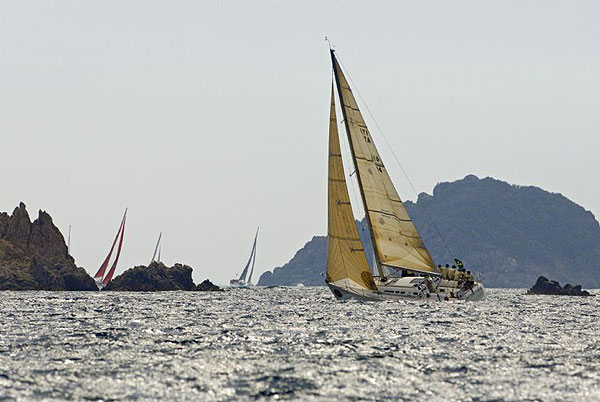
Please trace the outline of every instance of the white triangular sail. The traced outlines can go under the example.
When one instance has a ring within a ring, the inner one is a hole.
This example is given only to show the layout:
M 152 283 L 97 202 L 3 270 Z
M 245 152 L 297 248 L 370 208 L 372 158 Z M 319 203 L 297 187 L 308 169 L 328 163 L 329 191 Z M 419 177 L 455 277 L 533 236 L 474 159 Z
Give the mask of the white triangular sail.
M 244 269 L 239 278 L 239 281 L 244 282 L 246 282 L 246 277 L 248 273 L 248 270 L 252 263 L 252 269 L 249 277 L 247 283 L 250 283 L 252 274 L 254 269 L 254 261 L 256 250 L 258 231 L 258 227 L 257 229 L 253 245 L 248 261 L 244 268 Z
M 371 230 L 379 273 L 383 276 L 382 265 L 399 268 L 406 268 L 418 271 L 437 272 L 432 259 L 404 206 L 390 178 L 371 136 L 347 81 L 342 71 L 333 51 L 331 51 L 332 62 L 339 96 L 341 100 L 346 129 L 354 162 L 358 172 L 358 179 L 367 219 Z
M 152 258 L 150 262 L 151 263 L 157 261 L 155 262 L 160 262 L 160 258 L 161 242 L 162 232 L 160 232 L 159 235 L 155 248 Z M 158 253 L 158 258 L 156 258 L 157 256 Z
M 327 281 L 340 286 L 376 290 L 375 285 L 360 239 L 356 226 L 348 192 L 343 165 L 337 126 L 333 87 L 332 85 L 329 134 L 328 179 L 328 234 L 327 257 Z

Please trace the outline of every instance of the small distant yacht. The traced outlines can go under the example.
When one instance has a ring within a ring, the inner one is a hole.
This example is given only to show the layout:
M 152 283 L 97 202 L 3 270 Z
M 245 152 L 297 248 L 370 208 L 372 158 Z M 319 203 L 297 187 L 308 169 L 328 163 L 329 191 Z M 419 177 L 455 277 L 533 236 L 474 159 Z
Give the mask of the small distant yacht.
M 334 80 L 331 90 L 328 165 L 328 234 L 326 283 L 337 300 L 356 299 L 366 301 L 425 299 L 440 300 L 481 300 L 485 297 L 484 287 L 469 273 L 463 270 L 437 268 L 400 198 L 377 149 L 347 80 L 342 71 L 334 50 L 330 50 Z M 350 169 L 355 173 L 374 253 L 373 273 L 368 263 L 357 229 L 346 183 L 337 123 L 334 84 L 338 95 L 353 165 Z M 462 266 L 459 260 L 456 265 Z
M 247 287 L 252 285 L 251 282 L 252 275 L 254 270 L 256 255 L 257 239 L 259 228 L 257 228 L 254 241 L 249 259 L 242 272 L 239 278 L 230 280 L 230 287 Z M 247 274 L 250 267 L 250 272 L 246 281 Z
M 157 243 L 152 257 L 150 263 L 156 262 L 160 263 L 161 255 L 161 242 L 162 232 L 160 232 L 159 235 Z
M 97 285 L 100 290 L 104 288 L 111 281 L 116 270 L 122 247 L 124 236 L 127 208 L 124 214 L 118 231 L 108 254 L 97 272 L 94 276 L 94 279 Z M 111 260 L 113 252 L 117 243 L 118 241 L 118 245 L 116 254 L 107 274 L 105 269 L 107 269 Z

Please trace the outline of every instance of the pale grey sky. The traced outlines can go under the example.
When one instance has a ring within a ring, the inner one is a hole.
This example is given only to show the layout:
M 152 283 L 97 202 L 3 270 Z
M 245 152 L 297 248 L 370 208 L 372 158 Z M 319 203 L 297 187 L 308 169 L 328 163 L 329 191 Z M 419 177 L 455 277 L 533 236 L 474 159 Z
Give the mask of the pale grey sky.
M 149 262 L 158 233 L 163 230 L 163 260 L 193 265 L 195 281 L 208 277 L 223 284 L 240 271 L 248 255 L 256 226 L 261 226 L 257 258 L 258 273 L 286 262 L 312 235 L 326 233 L 326 186 L 327 134 L 331 69 L 325 34 L 334 42 L 341 58 L 419 191 L 430 192 L 437 182 L 454 180 L 471 173 L 560 192 L 599 216 L 600 198 L 597 175 L 600 170 L 600 3 L 595 1 L 295 1 L 65 1 L 3 0 L 0 9 L 0 210 L 10 211 L 23 200 L 34 218 L 39 207 L 49 212 L 64 234 L 72 224 L 72 250 L 77 263 L 93 274 L 107 252 L 125 207 L 129 207 L 125 244 L 119 270 Z M 415 198 L 372 123 L 370 127 L 386 164 L 403 198 Z

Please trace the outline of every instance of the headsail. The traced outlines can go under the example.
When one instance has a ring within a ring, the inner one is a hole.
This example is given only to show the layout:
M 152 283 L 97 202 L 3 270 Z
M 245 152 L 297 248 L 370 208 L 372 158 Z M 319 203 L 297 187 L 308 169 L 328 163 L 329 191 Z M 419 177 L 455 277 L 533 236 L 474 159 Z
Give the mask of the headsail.
M 251 278 L 254 267 L 253 259 L 255 255 L 256 249 L 257 238 L 258 232 L 258 228 L 257 230 L 249 259 L 246 265 L 245 266 L 243 271 L 239 278 L 239 281 L 246 282 L 246 276 L 248 272 L 248 270 L 252 262 L 252 270 L 250 274 L 250 276 L 248 280 L 248 283 L 250 283 Z
M 430 272 L 437 272 L 432 259 L 404 206 L 389 176 L 377 150 L 348 83 L 332 50 L 331 55 L 336 83 L 342 106 L 346 129 L 351 146 L 352 156 L 358 172 L 358 178 L 368 222 L 371 230 L 379 273 L 383 276 L 381 265 Z
M 327 259 L 327 281 L 332 282 L 347 280 L 352 281 L 348 285 L 360 288 L 375 290 L 375 285 L 356 226 L 349 196 L 344 172 L 337 125 L 333 86 L 332 84 L 329 135 L 328 180 L 328 236 Z

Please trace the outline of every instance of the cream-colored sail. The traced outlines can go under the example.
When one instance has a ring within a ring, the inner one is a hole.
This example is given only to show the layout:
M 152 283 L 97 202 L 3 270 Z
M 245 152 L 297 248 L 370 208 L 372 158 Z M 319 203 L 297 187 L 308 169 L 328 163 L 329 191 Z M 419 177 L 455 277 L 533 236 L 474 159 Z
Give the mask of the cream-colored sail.
M 421 271 L 436 272 L 436 268 L 430 255 L 405 209 L 401 200 L 387 172 L 363 118 L 347 81 L 332 51 L 332 60 L 346 126 L 355 164 L 357 168 L 364 202 L 372 230 L 372 235 L 379 262 L 383 265 L 413 269 Z
M 327 280 L 334 283 L 348 279 L 354 283 L 346 283 L 346 285 L 361 288 L 375 290 L 375 285 L 357 230 L 347 188 L 344 172 L 338 132 L 333 89 L 332 85 L 329 136 L 328 179 L 328 239 L 327 262 Z

